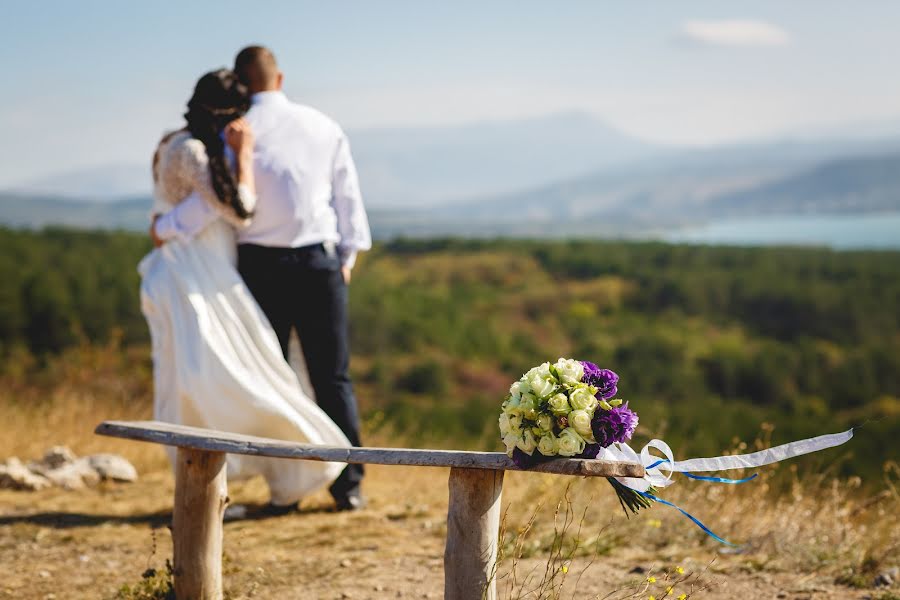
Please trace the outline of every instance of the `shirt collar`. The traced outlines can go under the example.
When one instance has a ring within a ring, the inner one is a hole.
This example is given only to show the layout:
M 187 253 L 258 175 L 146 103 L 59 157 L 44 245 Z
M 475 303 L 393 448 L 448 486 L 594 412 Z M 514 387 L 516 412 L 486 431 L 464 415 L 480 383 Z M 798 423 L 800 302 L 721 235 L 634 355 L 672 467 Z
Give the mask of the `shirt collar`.
M 252 95 L 250 100 L 252 105 L 275 104 L 286 102 L 287 98 L 283 92 L 279 90 L 268 91 L 258 92 Z

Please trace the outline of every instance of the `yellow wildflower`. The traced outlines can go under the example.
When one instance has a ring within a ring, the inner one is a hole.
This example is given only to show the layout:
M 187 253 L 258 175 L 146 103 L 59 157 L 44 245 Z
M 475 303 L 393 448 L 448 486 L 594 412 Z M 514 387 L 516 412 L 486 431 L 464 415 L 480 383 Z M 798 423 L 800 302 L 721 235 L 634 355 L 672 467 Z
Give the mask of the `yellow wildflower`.
M 655 596 L 652 595 L 648 597 L 648 600 L 656 600 Z
M 682 566 L 678 566 L 675 570 L 678 575 L 684 574 L 684 569 Z
M 687 596 L 687 595 L 683 593 L 679 596 L 678 596 L 677 600 L 686 600 Z
M 650 583 L 654 583 L 656 582 L 656 578 L 652 576 L 651 576 L 647 578 L 647 582 Z
M 566 574 L 568 571 L 568 565 L 564 564 L 561 568 L 562 573 Z
M 673 588 L 672 586 L 668 586 L 666 590 L 666 595 L 671 595 L 673 592 Z

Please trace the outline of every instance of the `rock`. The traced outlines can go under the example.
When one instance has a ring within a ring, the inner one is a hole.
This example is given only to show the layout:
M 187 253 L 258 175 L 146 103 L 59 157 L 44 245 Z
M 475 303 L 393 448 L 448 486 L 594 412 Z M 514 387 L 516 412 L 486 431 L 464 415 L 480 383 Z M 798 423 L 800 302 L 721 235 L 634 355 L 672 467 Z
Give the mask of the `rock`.
M 340 566 L 344 568 L 348 568 L 352 566 L 352 562 L 348 559 L 342 559 L 340 562 Z
M 40 463 L 50 469 L 56 469 L 70 463 L 74 462 L 78 457 L 66 446 L 54 446 L 47 451 Z
M 4 464 L 0 464 L 0 488 L 28 491 L 37 491 L 51 486 L 52 484 L 48 479 L 38 474 L 31 472 L 17 457 L 11 457 Z
M 102 479 L 123 482 L 135 482 L 138 478 L 138 474 L 134 466 L 124 458 L 120 456 L 112 454 L 97 454 L 87 457 L 89 464 L 98 474 Z
M 374 591 L 379 592 L 385 591 L 385 587 L 381 584 L 375 584 L 373 588 Z
M 96 485 L 100 480 L 100 476 L 97 471 L 93 469 L 87 459 L 83 458 L 70 463 L 64 464 L 58 468 L 43 471 L 40 473 L 54 484 L 65 489 L 72 490 L 82 489 L 87 486 Z
M 223 516 L 223 521 L 227 522 L 245 519 L 248 513 L 247 505 L 242 504 L 235 504 L 226 506 Z
M 900 580 L 900 568 L 894 567 L 879 574 L 873 582 L 875 587 L 887 587 L 893 585 L 896 581 Z

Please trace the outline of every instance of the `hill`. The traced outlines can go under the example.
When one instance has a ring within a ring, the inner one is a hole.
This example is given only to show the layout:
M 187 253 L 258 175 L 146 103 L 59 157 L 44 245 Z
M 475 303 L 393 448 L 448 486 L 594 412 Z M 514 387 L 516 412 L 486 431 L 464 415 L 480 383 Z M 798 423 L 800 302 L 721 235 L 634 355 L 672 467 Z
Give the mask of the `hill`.
M 829 161 L 813 168 L 747 189 L 725 194 L 716 199 L 710 210 L 717 215 L 739 216 L 769 214 L 846 213 L 900 211 L 900 154 L 891 154 Z

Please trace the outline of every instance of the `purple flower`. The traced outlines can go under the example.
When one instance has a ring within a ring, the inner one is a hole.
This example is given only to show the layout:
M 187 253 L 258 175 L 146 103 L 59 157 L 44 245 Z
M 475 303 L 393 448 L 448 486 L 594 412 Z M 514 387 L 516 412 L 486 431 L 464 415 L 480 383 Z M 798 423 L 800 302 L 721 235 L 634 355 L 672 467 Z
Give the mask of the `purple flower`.
M 629 409 L 627 404 L 613 408 L 609 411 L 598 408 L 592 421 L 592 431 L 597 442 L 603 447 L 607 447 L 614 443 L 620 443 L 630 440 L 638 423 L 638 415 Z
M 513 449 L 512 459 L 516 466 L 522 469 L 526 469 L 533 465 L 535 461 L 533 457 L 520 450 L 518 447 Z
M 586 444 L 584 451 L 577 458 L 594 459 L 598 456 L 601 449 L 601 444 Z
M 582 381 L 599 389 L 596 394 L 597 397 L 604 400 L 612 398 L 617 394 L 617 384 L 620 377 L 614 372 L 607 369 L 600 369 L 596 364 L 586 361 L 581 361 L 584 368 L 584 374 Z
M 521 469 L 527 469 L 539 463 L 550 459 L 552 457 L 547 457 L 536 451 L 532 455 L 528 455 L 517 447 L 513 449 L 512 461 Z

